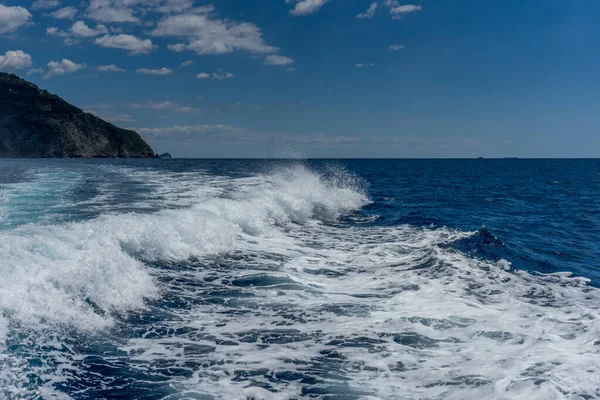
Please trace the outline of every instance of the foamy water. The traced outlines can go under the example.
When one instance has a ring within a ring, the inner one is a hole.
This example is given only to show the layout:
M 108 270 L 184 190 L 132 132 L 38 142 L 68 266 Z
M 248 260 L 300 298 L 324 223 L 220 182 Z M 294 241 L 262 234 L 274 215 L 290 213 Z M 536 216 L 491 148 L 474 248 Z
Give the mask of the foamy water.
M 370 202 L 366 183 L 337 166 L 318 172 L 297 164 L 247 176 L 230 177 L 203 171 L 179 173 L 147 168 L 98 166 L 101 175 L 114 174 L 143 193 L 122 202 L 123 189 L 104 179 L 102 189 L 78 201 L 60 200 L 80 211 L 79 217 L 49 224 L 40 219 L 24 225 L 14 189 L 2 204 L 7 216 L 18 215 L 0 233 L 0 398 L 21 398 L 291 399 L 299 397 L 365 399 L 575 399 L 600 397 L 599 292 L 584 279 L 561 274 L 532 274 L 515 269 L 509 262 L 475 259 L 455 249 L 451 244 L 472 237 L 476 232 L 402 225 L 382 227 L 368 224 L 373 218 L 355 213 Z M 35 193 L 44 181 L 32 179 L 17 190 Z M 355 223 L 340 223 L 352 217 Z

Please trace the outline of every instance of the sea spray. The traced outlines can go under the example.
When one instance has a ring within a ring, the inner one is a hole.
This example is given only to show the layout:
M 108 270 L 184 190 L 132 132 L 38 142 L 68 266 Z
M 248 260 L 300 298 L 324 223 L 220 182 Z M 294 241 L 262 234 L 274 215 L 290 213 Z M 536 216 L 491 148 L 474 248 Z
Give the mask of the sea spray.
M 407 200 L 419 171 L 407 174 L 412 186 L 403 186 L 403 179 L 388 180 L 387 175 L 402 169 L 378 169 L 370 175 L 369 197 L 363 180 L 330 162 L 321 162 L 316 169 L 305 163 L 242 161 L 173 161 L 159 167 L 149 162 L 101 161 L 97 166 L 82 161 L 46 173 L 58 178 L 65 168 L 79 177 L 61 199 L 78 216 L 68 222 L 40 222 L 4 229 L 0 239 L 0 311 L 5 334 L 0 364 L 0 397 L 31 399 L 45 398 L 274 399 L 345 397 L 370 399 L 467 398 L 589 398 L 597 395 L 600 293 L 584 279 L 563 274 L 540 274 L 523 271 L 518 262 L 510 264 L 511 238 L 490 229 L 504 246 L 489 259 L 484 251 L 470 252 L 494 244 L 476 231 L 447 228 L 442 225 L 401 223 L 415 203 Z M 435 196 L 447 196 L 448 187 L 443 181 L 420 196 L 428 207 Z M 20 214 L 20 202 L 11 202 L 11 216 Z M 85 190 L 81 182 L 93 182 L 96 193 Z M 437 215 L 445 210 L 433 207 L 427 210 Z M 43 185 L 40 180 L 30 180 L 29 185 Z

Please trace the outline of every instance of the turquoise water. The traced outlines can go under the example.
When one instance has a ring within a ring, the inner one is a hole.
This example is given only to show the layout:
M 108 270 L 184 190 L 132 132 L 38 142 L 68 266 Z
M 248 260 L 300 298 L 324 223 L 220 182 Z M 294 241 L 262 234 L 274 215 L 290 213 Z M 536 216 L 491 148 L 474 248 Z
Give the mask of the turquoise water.
M 306 398 L 331 399 L 580 399 L 600 397 L 599 335 L 600 231 L 600 160 L 314 160 L 310 161 L 254 160 L 0 160 L 0 399 L 283 399 Z

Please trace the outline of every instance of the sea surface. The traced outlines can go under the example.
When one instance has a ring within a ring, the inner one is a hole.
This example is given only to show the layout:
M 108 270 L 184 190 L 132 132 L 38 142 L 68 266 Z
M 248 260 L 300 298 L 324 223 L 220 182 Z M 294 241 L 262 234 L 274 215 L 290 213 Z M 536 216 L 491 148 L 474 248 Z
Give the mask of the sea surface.
M 528 399 L 596 399 L 600 393 L 600 160 L 89 160 L 4 160 L 0 160 L 0 399 L 256 399 Z

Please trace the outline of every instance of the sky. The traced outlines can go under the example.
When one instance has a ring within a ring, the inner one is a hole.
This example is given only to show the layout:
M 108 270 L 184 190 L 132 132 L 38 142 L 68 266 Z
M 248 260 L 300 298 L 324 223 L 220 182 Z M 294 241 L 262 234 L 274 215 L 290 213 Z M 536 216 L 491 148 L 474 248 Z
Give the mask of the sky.
M 159 153 L 168 152 L 177 157 L 600 157 L 600 1 L 554 0 L 204 0 L 0 0 L 0 71 L 13 72 L 77 106 L 123 128 L 134 129 Z

